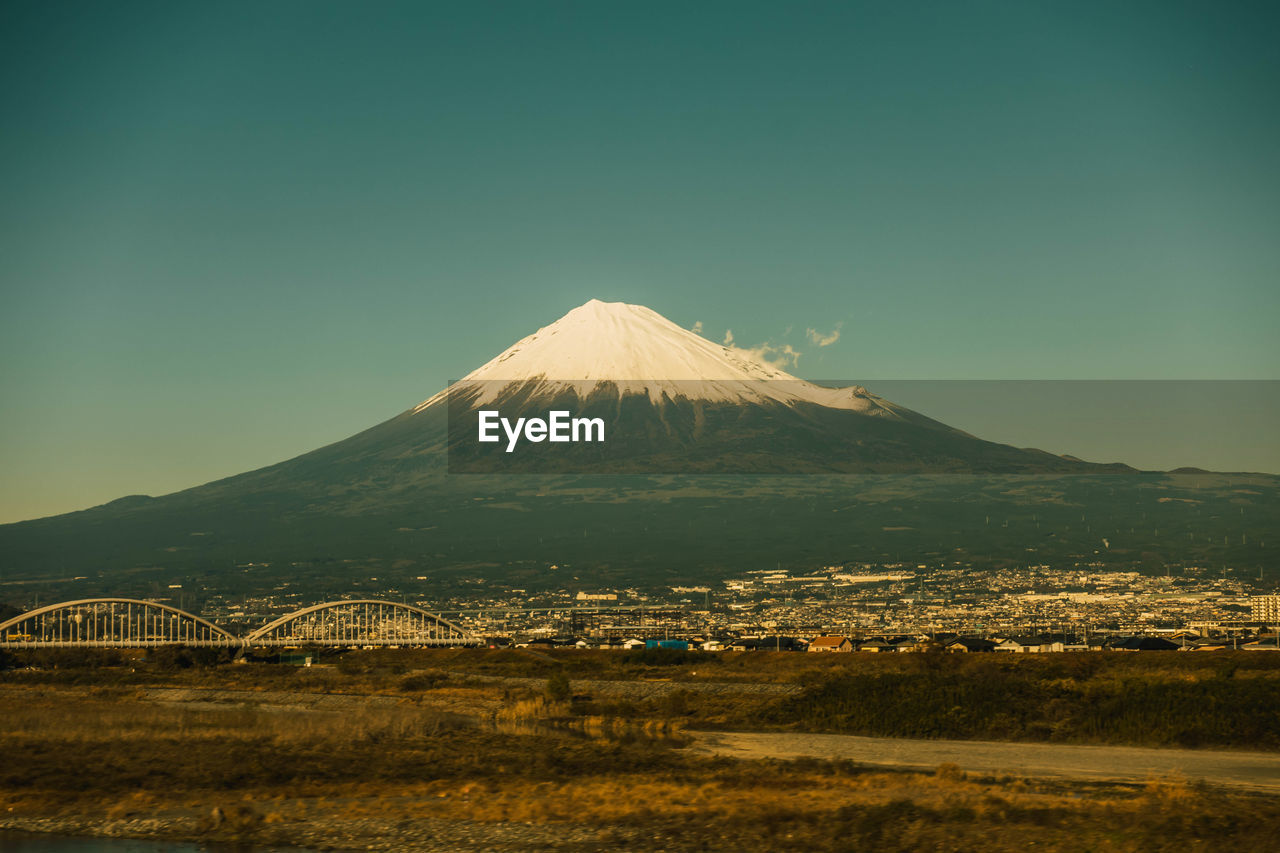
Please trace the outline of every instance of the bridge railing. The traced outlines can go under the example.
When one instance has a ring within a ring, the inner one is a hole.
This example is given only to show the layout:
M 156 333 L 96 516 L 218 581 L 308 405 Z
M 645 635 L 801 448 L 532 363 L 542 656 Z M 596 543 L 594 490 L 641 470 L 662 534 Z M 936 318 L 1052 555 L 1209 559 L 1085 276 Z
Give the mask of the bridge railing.
M 245 640 L 253 644 L 276 645 L 295 645 L 300 643 L 324 645 L 406 645 L 425 646 L 474 644 L 478 640 L 464 629 L 452 622 L 413 605 L 369 599 L 328 602 L 301 609 L 270 622 L 248 635 Z
M 456 624 L 414 605 L 369 599 L 331 601 L 311 606 L 277 618 L 241 638 L 201 617 L 161 602 L 122 598 L 101 598 L 61 602 L 32 610 L 0 623 L 0 647 L 63 647 L 140 648 L 170 645 L 213 647 L 323 645 L 327 646 L 454 646 L 477 645 L 480 640 Z

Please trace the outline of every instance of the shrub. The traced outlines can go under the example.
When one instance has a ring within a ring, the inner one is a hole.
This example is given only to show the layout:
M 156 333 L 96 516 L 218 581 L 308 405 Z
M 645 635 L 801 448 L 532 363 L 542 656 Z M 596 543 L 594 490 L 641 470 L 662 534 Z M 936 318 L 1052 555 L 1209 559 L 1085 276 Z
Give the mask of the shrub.
M 433 690 L 449 680 L 449 675 L 443 672 L 435 671 L 430 671 L 409 675 L 399 681 L 398 688 L 402 691 L 409 692 Z
M 547 679 L 546 691 L 547 697 L 552 701 L 566 701 L 571 697 L 572 692 L 570 683 L 566 675 L 562 672 L 555 672 Z

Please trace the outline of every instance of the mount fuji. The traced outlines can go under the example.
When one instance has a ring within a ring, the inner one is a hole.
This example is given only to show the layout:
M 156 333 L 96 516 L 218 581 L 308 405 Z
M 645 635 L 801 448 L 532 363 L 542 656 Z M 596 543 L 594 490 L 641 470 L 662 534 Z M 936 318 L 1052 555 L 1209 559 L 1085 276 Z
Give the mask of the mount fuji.
M 84 577 L 76 592 L 147 593 L 157 577 L 239 589 L 275 589 L 283 578 L 307 578 L 335 594 L 350 592 L 353 576 L 393 581 L 401 589 L 448 579 L 501 580 L 526 587 L 573 583 L 712 578 L 747 567 L 945 559 L 995 566 L 1059 557 L 1133 563 L 1165 554 L 1247 564 L 1253 553 L 1226 554 L 1214 521 L 1217 501 L 1236 515 L 1240 477 L 1141 472 L 982 440 L 854 386 L 832 387 L 799 379 L 737 348 L 713 343 L 642 306 L 590 301 L 519 341 L 460 380 L 399 415 L 343 440 L 277 464 L 161 497 L 131 496 L 80 512 L 0 526 L 0 575 L 7 579 Z M 489 408 L 515 418 L 559 409 L 608 421 L 604 444 L 533 445 L 495 459 L 476 452 L 476 412 Z M 1257 518 L 1272 526 L 1280 500 L 1279 480 L 1257 475 L 1249 499 L 1269 508 Z M 1090 517 L 1104 515 L 1111 534 L 1104 548 Z M 1265 537 L 1268 528 L 1245 531 L 1249 543 Z
M 497 402 L 502 394 L 518 387 L 524 393 L 555 397 L 567 391 L 584 398 L 608 385 L 620 395 L 643 394 L 654 404 L 681 399 L 726 403 L 803 403 L 900 418 L 906 411 L 869 395 L 864 388 L 830 389 L 800 380 L 739 348 L 715 344 L 643 306 L 592 300 L 520 341 L 459 381 L 462 389 L 450 388 L 414 408 L 419 412 L 470 386 L 480 391 L 471 402 L 481 405 Z
M 643 306 L 592 300 L 518 342 L 447 389 L 416 406 L 407 416 L 430 418 L 437 409 L 448 408 L 450 473 L 870 473 L 1032 473 L 1122 469 L 984 441 L 872 394 L 863 386 L 829 387 L 801 380 L 739 348 L 715 344 Z M 609 424 L 610 439 L 599 445 L 566 448 L 546 444 L 515 455 L 475 442 L 476 413 L 485 408 L 527 419 L 557 408 Z

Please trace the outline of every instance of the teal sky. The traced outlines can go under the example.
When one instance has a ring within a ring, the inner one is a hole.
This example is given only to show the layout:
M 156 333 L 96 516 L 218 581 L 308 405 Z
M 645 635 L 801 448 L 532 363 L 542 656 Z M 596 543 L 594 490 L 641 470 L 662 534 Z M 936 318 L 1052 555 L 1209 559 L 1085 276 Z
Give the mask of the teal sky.
M 519 338 L 590 298 L 641 303 L 719 340 L 729 328 L 740 345 L 792 344 L 801 376 L 927 379 L 1280 379 L 1280 50 L 1276 3 L 908 3 L 414 2 L 4 2 L 0 14 L 0 522 L 78 509 L 130 493 L 159 494 L 274 462 L 346 436 L 415 404 Z M 1262 468 L 1268 437 L 1238 443 L 1242 468 Z M 1160 446 L 1118 431 L 1111 459 Z M 820 349 L 805 336 L 840 324 L 840 340 Z

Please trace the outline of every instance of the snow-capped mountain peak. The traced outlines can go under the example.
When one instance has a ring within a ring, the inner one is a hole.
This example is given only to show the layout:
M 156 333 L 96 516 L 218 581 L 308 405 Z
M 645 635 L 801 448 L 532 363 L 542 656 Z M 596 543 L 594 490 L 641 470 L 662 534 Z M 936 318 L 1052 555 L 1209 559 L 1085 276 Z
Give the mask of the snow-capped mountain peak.
M 464 378 L 468 380 L 525 380 L 539 378 L 607 381 L 650 380 L 744 380 L 795 379 L 787 373 L 751 359 L 746 353 L 727 346 L 718 345 L 678 325 L 646 307 L 619 302 L 607 303 L 594 299 L 566 313 L 562 318 L 521 340 Z
M 538 392 L 555 392 L 570 388 L 583 397 L 602 383 L 614 383 L 623 394 L 647 394 L 653 403 L 678 398 L 725 401 L 797 403 L 803 401 L 828 407 L 895 416 L 898 408 L 860 388 L 828 388 L 808 383 L 734 346 L 715 344 L 644 306 L 593 299 L 519 341 L 453 385 L 473 386 L 479 391 L 474 405 L 490 404 L 510 385 L 536 384 Z M 443 391 L 417 407 L 418 411 L 446 397 Z

